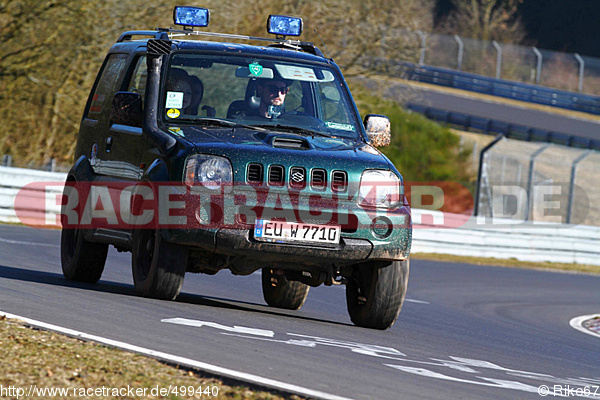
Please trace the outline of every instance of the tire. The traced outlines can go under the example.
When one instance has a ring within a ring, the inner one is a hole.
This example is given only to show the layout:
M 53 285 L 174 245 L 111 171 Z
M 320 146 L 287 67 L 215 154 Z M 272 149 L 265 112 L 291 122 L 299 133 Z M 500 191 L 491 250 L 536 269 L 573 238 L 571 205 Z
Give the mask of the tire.
M 91 283 L 96 283 L 101 277 L 105 264 L 107 256 L 108 248 L 107 244 L 89 242 L 84 239 L 84 231 L 80 229 L 63 229 L 61 233 L 61 262 L 63 274 L 68 280 Z
M 346 290 L 347 307 L 351 319 L 354 324 L 361 327 L 385 330 L 391 327 L 399 315 L 406 293 L 409 271 L 409 260 L 391 262 L 385 266 L 379 266 L 373 263 L 359 265 L 354 267 L 353 274 L 348 280 Z
M 273 269 L 264 268 L 262 271 L 262 279 L 263 297 L 269 306 L 279 308 L 293 310 L 297 310 L 301 308 L 307 298 L 310 287 L 302 282 L 288 280 L 284 274 L 274 274 Z
M 163 241 L 158 231 L 151 229 L 139 229 L 134 231 L 133 236 L 132 261 L 132 271 L 135 289 L 138 294 L 145 297 L 168 300 L 174 300 L 180 292 L 184 279 L 187 263 L 187 256 L 188 252 L 185 247 Z

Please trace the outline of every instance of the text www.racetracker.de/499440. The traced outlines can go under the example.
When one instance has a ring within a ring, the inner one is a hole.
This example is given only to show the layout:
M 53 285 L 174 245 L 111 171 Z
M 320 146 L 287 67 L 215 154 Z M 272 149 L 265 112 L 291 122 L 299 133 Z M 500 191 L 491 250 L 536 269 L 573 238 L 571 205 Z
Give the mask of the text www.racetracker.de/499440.
M 161 397 L 174 396 L 195 398 L 202 397 L 217 397 L 219 390 L 219 386 L 178 386 L 172 385 L 168 387 L 162 387 L 158 386 L 141 388 L 129 386 L 119 388 L 102 386 L 93 388 L 79 387 L 57 388 L 59 387 L 39 387 L 35 384 L 28 387 L 8 386 L 0 385 L 0 398 L 8 397 L 20 399 L 30 397 L 40 397 L 44 398 L 61 397 L 75 397 L 73 398 L 110 396 L 119 397 Z

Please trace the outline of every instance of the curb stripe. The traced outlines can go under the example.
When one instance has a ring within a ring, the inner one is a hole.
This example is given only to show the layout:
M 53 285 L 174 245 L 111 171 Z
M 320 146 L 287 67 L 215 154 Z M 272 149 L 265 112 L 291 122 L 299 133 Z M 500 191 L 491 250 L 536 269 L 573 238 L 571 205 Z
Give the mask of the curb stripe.
M 600 314 L 591 314 L 593 315 L 588 315 L 576 317 L 570 320 L 570 326 L 579 331 L 596 337 L 600 338 L 600 334 L 592 331 L 584 327 L 583 324 L 586 321 L 595 318 L 600 318 Z

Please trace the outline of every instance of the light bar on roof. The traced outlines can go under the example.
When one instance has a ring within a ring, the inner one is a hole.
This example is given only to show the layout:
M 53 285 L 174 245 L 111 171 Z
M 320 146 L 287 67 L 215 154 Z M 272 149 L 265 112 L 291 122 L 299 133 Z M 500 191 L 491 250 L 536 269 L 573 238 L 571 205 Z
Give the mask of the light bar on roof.
M 268 32 L 272 34 L 286 36 L 300 36 L 302 32 L 303 24 L 301 18 L 279 15 L 270 15 L 268 19 L 267 28 Z
M 174 8 L 173 17 L 174 23 L 177 25 L 181 25 L 195 27 L 204 27 L 208 26 L 210 17 L 210 13 L 208 9 L 204 8 L 183 6 L 177 6 Z

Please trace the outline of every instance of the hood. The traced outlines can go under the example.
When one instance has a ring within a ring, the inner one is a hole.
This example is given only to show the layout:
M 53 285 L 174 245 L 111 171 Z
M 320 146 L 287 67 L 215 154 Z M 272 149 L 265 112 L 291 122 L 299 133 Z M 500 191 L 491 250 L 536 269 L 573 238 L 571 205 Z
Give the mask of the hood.
M 371 169 L 395 169 L 383 154 L 370 145 L 352 138 L 312 136 L 272 130 L 256 130 L 243 128 L 219 127 L 205 127 L 180 125 L 168 127 L 170 131 L 195 145 L 198 153 L 205 153 L 219 155 L 229 158 L 235 167 L 240 167 L 251 162 L 258 162 L 268 164 L 278 163 L 287 166 L 299 165 L 307 168 L 320 167 L 330 169 L 358 170 Z

